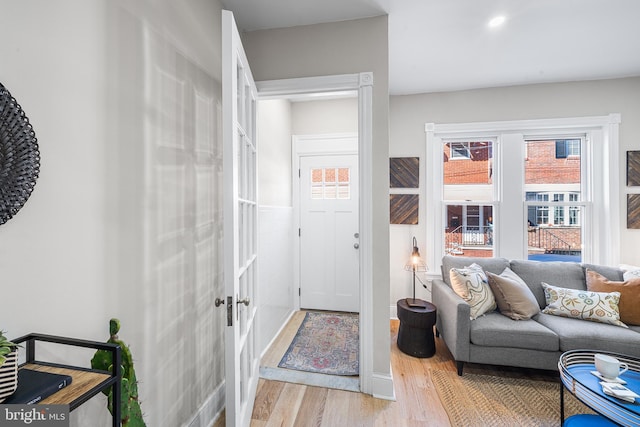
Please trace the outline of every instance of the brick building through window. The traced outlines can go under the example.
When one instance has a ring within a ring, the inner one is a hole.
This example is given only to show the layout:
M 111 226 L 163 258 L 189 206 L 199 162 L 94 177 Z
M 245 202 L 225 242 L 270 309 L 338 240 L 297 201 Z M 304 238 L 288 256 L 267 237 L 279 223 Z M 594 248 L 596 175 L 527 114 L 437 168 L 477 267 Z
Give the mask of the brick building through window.
M 530 254 L 545 253 L 579 254 L 581 246 L 581 207 L 563 203 L 581 201 L 581 139 L 565 139 L 525 140 L 525 201 L 530 202 L 527 207 L 528 243 Z M 494 178 L 493 161 L 494 141 L 451 141 L 443 143 L 443 195 L 446 202 L 445 249 L 448 253 L 472 256 L 493 256 L 493 222 Z

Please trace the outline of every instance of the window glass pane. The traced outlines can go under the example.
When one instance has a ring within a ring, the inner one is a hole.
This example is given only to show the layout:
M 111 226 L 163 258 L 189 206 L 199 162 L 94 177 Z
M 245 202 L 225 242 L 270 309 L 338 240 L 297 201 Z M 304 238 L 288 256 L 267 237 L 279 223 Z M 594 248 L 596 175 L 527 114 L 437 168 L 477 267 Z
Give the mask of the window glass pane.
M 350 168 L 324 168 L 322 169 L 311 169 L 311 199 L 317 200 L 326 199 L 350 199 Z
M 338 181 L 342 183 L 349 182 L 349 168 L 339 168 L 338 171 Z
M 323 179 L 323 170 L 321 169 L 312 169 L 311 172 L 312 182 L 315 183 L 322 183 Z
M 449 144 L 450 150 L 451 158 L 457 158 L 470 159 L 470 154 L 469 143 L 465 142 L 453 142 Z
M 328 168 L 324 170 L 325 172 L 325 182 L 327 183 L 331 183 L 336 182 L 336 170 L 333 168 Z
M 348 184 L 342 184 L 338 186 L 338 191 L 337 198 L 340 199 L 350 199 L 350 185 Z
M 494 240 L 493 207 L 485 205 L 446 205 L 446 220 L 444 233 L 445 239 L 444 245 L 446 254 L 476 257 L 494 257 Z
M 468 200 L 493 201 L 493 141 L 470 141 L 468 142 L 444 142 L 443 147 L 443 180 L 444 184 L 443 195 L 444 200 Z
M 538 205 L 529 207 L 528 248 L 528 259 L 542 261 L 569 261 L 580 262 L 582 247 L 582 231 L 580 223 L 583 208 L 579 206 L 551 206 Z M 531 224 L 531 211 L 541 219 L 540 224 Z M 549 218 L 549 212 L 553 212 L 553 217 Z
M 311 199 L 318 200 L 324 199 L 323 198 L 323 189 L 322 185 L 318 185 L 320 186 L 312 186 L 311 191 Z
M 581 202 L 581 160 L 580 153 L 582 139 L 567 139 L 526 140 L 525 180 L 526 201 L 549 202 L 550 204 L 532 204 L 527 207 L 528 239 L 528 247 L 529 259 L 538 260 L 552 260 L 581 261 L 582 233 L 581 224 L 582 206 L 563 205 L 565 202 Z
M 324 199 L 336 199 L 336 197 L 337 189 L 335 185 L 326 185 L 324 189 Z
M 581 177 L 580 139 L 573 140 L 526 140 L 525 176 L 525 190 L 540 193 L 556 193 L 560 194 L 570 192 L 580 195 Z

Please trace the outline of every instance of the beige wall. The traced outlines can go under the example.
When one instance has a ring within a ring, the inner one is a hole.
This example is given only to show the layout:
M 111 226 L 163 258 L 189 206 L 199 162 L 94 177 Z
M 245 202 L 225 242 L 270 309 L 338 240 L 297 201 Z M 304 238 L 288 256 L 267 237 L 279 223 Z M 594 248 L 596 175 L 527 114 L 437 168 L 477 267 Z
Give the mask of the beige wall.
M 550 84 L 543 84 L 391 97 L 390 104 L 390 156 L 421 156 L 421 168 L 424 169 L 425 149 L 425 122 L 449 123 L 590 116 L 599 116 L 615 113 L 621 113 L 619 162 L 621 229 L 620 251 L 622 263 L 640 265 L 640 251 L 636 250 L 640 230 L 626 230 L 626 179 L 625 174 L 626 150 L 640 150 L 640 77 L 622 79 Z M 410 288 L 409 278 L 397 266 L 404 262 L 403 257 L 394 254 L 405 254 L 412 234 L 423 240 L 431 238 L 424 226 L 424 210 L 429 209 L 430 201 L 425 200 L 425 189 L 421 188 L 420 224 L 416 226 L 391 226 L 391 253 L 392 299 L 403 297 Z
M 341 133 L 358 133 L 358 98 L 348 98 L 346 99 L 340 99 L 321 101 L 314 101 L 294 102 L 292 105 L 292 119 L 293 125 L 292 134 L 297 135 Z
M 136 364 L 142 407 L 148 425 L 173 427 L 191 422 L 192 426 L 209 426 L 224 397 L 218 388 L 224 381 L 223 313 L 212 312 L 210 304 L 222 286 L 222 271 L 217 268 L 221 238 L 221 194 L 215 191 L 202 210 L 200 182 L 215 186 L 216 174 L 202 176 L 189 160 L 196 157 L 219 170 L 215 155 L 221 145 L 216 136 L 217 105 L 221 103 L 221 6 L 218 1 L 191 0 L 177 4 L 168 0 L 31 0 L 4 3 L 0 21 L 2 81 L 24 107 L 39 140 L 42 168 L 35 190 L 23 209 L 11 220 L 0 227 L 0 268 L 3 277 L 0 327 L 11 337 L 36 332 L 102 341 L 108 338 L 108 319 L 118 316 L 122 321 L 121 338 L 129 344 Z M 99 395 L 71 414 L 71 426 L 111 426 L 105 396 Z M 60 348 L 42 351 L 39 357 L 88 366 L 92 353 Z M 193 146 L 205 128 L 211 133 L 198 141 L 209 143 L 210 155 L 197 154 Z M 195 215 L 185 215 L 183 199 L 195 203 Z M 194 232 L 199 221 L 208 222 L 199 235 Z M 211 119 L 195 132 L 195 124 L 204 117 Z
M 388 85 L 388 45 L 387 16 L 351 21 L 244 33 L 245 49 L 256 80 L 265 80 L 365 72 L 373 72 L 374 78 L 373 103 L 373 174 L 372 181 L 375 192 L 372 202 L 373 212 L 373 278 L 374 348 L 373 372 L 385 375 L 389 375 L 389 343 L 388 324 L 389 290 L 388 158 L 389 153 L 388 138 L 389 133 L 388 120 L 389 108 Z

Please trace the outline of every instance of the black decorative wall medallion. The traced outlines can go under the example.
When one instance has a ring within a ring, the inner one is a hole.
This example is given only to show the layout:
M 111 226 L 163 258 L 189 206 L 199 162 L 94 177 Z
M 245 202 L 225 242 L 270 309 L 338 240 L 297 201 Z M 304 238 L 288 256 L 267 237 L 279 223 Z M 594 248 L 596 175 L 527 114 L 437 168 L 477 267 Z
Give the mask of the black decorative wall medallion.
M 13 217 L 22 207 L 29 197 L 34 187 L 39 174 L 40 158 L 37 139 L 30 123 L 21 107 L 11 95 L 7 89 L 0 83 L 0 224 L 3 224 Z

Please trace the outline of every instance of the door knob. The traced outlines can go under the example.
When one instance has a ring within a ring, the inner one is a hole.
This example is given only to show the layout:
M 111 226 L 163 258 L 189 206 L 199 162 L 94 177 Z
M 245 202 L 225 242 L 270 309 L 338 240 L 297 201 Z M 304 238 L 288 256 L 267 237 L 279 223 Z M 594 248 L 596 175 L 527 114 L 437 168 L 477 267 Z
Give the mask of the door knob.
M 245 306 L 249 306 L 250 302 L 250 299 L 247 297 L 243 298 L 245 299 L 239 300 L 238 299 L 237 304 L 244 304 Z
M 356 249 L 359 249 L 359 243 L 354 243 L 353 247 Z
M 225 302 L 223 298 L 216 298 L 214 303 L 215 305 L 215 307 L 219 307 L 224 304 L 225 304 Z

